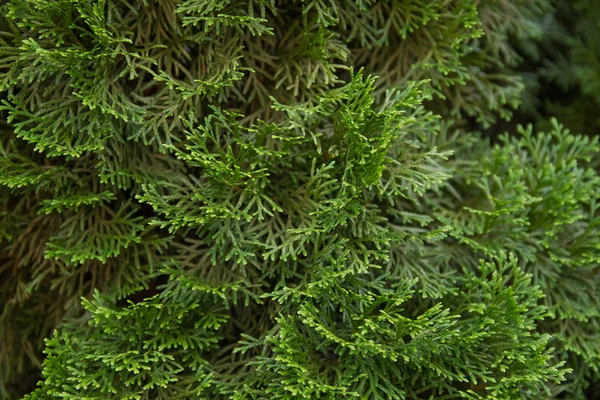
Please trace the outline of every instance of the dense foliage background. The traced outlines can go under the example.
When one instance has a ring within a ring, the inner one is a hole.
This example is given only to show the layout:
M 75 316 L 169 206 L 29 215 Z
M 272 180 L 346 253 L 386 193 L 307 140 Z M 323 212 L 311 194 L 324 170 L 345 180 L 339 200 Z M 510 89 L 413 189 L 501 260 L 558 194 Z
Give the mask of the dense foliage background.
M 0 0 L 0 398 L 42 399 L 600 399 L 600 143 L 600 2 L 589 0 Z

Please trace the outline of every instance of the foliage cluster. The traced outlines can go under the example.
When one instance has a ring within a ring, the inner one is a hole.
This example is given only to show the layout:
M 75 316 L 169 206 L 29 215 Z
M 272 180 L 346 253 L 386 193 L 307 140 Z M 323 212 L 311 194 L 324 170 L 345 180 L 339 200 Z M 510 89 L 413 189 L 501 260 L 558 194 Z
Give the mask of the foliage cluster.
M 600 146 L 591 117 L 600 104 L 600 7 L 592 0 L 115 0 L 6 0 L 0 6 L 0 398 L 53 399 L 592 399 L 600 373 Z

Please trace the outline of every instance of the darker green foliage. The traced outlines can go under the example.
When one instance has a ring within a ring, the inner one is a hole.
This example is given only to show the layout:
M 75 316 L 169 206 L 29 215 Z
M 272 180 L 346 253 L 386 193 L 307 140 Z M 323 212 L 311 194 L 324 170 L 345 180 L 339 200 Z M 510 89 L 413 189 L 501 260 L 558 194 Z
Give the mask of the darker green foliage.
M 587 399 L 597 386 L 600 364 L 600 215 L 599 146 L 594 124 L 580 125 L 582 115 L 598 111 L 597 15 L 600 10 L 592 1 L 516 0 L 300 0 L 7 0 L 0 7 L 0 398 L 46 399 Z

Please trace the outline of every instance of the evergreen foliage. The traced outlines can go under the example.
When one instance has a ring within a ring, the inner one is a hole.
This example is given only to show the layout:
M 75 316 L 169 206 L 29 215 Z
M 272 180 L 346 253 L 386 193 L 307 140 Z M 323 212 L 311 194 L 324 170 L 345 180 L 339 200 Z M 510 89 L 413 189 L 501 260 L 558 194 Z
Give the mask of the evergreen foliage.
M 526 93 L 524 110 L 528 119 L 534 118 L 543 126 L 548 126 L 548 116 L 555 116 L 570 129 L 587 134 L 596 134 L 600 125 L 600 121 L 597 117 L 597 110 L 600 103 L 599 97 L 600 89 L 600 10 L 594 0 L 551 0 L 552 6 L 541 25 L 544 33 L 524 54 L 526 62 L 521 68 L 523 72 L 528 89 Z
M 600 376 L 600 146 L 592 125 L 570 132 L 574 119 L 598 105 L 599 6 L 590 0 L 388 0 L 7 0 L 0 6 L 0 398 L 38 399 L 591 399 Z M 540 88 L 552 80 L 576 99 L 557 103 Z

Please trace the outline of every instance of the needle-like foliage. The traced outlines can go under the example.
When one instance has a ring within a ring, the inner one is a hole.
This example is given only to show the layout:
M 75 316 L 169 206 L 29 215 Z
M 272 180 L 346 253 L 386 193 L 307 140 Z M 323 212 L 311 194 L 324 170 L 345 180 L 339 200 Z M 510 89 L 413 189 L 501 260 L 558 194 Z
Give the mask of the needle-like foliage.
M 600 182 L 597 138 L 570 132 L 554 119 L 542 129 L 517 125 L 508 134 L 496 135 L 501 120 L 511 120 L 525 92 L 526 109 L 515 121 L 531 119 L 534 92 L 526 63 L 541 56 L 545 19 L 555 14 L 554 1 L 446 0 L 10 0 L 0 4 L 0 398 L 51 399 L 532 399 L 584 399 L 600 372 Z M 592 80 L 590 27 L 572 60 L 579 82 Z M 547 79 L 558 64 L 551 64 L 535 79 Z M 585 1 L 577 1 L 572 9 L 582 13 Z M 585 96 L 596 96 L 592 85 L 585 87 Z

